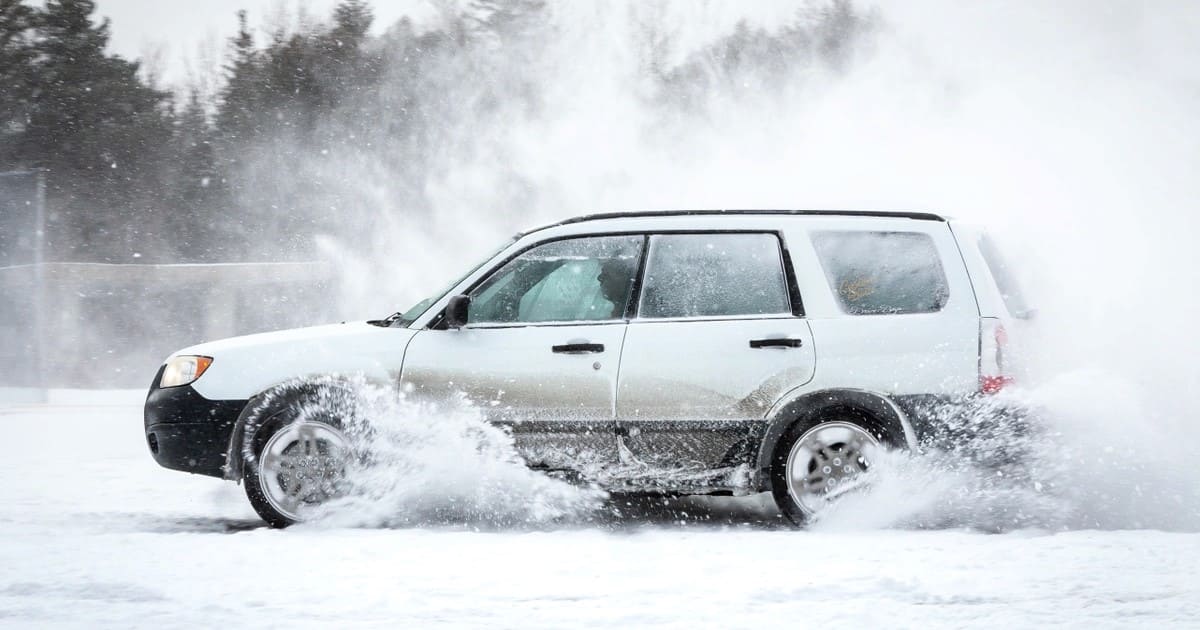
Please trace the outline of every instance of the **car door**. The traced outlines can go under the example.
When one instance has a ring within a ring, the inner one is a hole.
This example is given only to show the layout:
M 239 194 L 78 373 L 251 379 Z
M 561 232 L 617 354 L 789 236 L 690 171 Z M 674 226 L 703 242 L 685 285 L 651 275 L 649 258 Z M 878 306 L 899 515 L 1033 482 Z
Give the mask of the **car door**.
M 810 327 L 801 315 L 799 300 L 780 235 L 761 231 L 757 233 L 711 233 L 651 235 L 639 303 L 627 331 L 618 385 L 617 412 L 623 455 L 631 463 L 690 469 L 712 469 L 740 462 L 771 406 L 790 390 L 812 380 L 815 358 Z
M 446 401 L 462 395 L 490 422 L 510 427 L 519 453 L 533 466 L 582 470 L 617 461 L 614 427 L 616 381 L 626 326 L 626 313 L 645 240 L 642 235 L 578 237 L 536 244 L 500 266 L 466 293 L 471 298 L 466 325 L 459 329 L 419 331 L 407 348 L 401 379 L 402 391 L 418 400 Z

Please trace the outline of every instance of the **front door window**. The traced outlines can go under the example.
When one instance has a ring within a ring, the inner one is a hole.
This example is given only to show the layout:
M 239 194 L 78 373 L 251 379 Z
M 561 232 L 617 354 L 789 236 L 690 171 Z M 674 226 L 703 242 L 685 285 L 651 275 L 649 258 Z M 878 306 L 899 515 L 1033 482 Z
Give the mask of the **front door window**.
M 555 241 L 534 247 L 508 262 L 473 291 L 468 324 L 497 324 L 606 321 L 624 318 L 644 239 L 641 235 L 582 238 Z

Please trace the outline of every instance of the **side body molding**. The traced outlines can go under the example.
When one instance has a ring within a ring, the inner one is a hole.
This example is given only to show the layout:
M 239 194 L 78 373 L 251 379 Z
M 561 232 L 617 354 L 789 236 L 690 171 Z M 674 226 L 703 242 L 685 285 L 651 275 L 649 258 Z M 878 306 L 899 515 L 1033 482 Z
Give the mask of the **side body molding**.
M 770 470 L 775 449 L 788 428 L 797 421 L 805 422 L 812 421 L 833 410 L 849 408 L 862 412 L 877 420 L 890 435 L 902 436 L 909 450 L 916 450 L 918 445 L 915 432 L 906 413 L 887 396 L 874 391 L 855 389 L 825 389 L 806 393 L 777 403 L 767 417 L 767 423 L 756 459 L 754 484 L 761 490 L 770 489 Z

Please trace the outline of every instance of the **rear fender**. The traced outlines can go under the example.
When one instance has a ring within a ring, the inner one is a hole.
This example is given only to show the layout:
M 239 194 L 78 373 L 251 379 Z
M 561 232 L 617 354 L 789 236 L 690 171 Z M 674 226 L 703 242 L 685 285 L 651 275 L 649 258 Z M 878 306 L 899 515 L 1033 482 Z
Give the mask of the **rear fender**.
M 918 445 L 915 432 L 906 413 L 887 396 L 873 391 L 852 389 L 826 389 L 808 393 L 777 405 L 769 417 L 766 430 L 756 458 L 755 483 L 760 490 L 768 489 L 770 484 L 770 470 L 775 449 L 788 428 L 798 421 L 814 421 L 827 413 L 840 408 L 851 408 L 859 411 L 874 419 L 884 431 L 895 438 L 902 438 L 909 450 L 916 450 Z

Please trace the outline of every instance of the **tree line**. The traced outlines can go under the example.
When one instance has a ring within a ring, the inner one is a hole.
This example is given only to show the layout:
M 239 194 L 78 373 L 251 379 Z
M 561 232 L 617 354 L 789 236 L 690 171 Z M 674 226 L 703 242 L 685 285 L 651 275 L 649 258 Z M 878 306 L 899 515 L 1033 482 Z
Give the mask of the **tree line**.
M 104 262 L 225 261 L 313 257 L 313 234 L 337 234 L 350 239 L 375 229 L 373 213 L 360 211 L 384 203 L 414 217 L 434 211 L 423 186 L 432 171 L 448 168 L 449 156 L 472 152 L 477 130 L 504 123 L 513 110 L 536 114 L 543 103 L 539 47 L 555 29 L 546 0 L 470 0 L 444 12 L 437 26 L 419 30 L 406 18 L 373 36 L 373 12 L 366 0 L 342 0 L 326 19 L 293 32 L 279 31 L 258 37 L 242 11 L 235 16 L 239 29 L 228 43 L 220 89 L 209 95 L 194 87 L 179 93 L 158 88 L 145 79 L 138 62 L 108 53 L 109 23 L 96 17 L 96 0 L 48 0 L 40 7 L 19 0 L 0 0 L 0 171 L 40 167 L 47 172 L 48 259 Z M 705 94 L 722 86 L 769 85 L 803 64 L 846 65 L 856 42 L 877 23 L 846 0 L 834 0 L 795 25 L 771 32 L 744 25 L 681 62 L 667 63 L 655 56 L 669 36 L 647 27 L 643 64 L 650 86 L 644 98 L 679 112 L 702 107 Z M 376 186 L 352 185 L 358 177 L 380 183 Z

